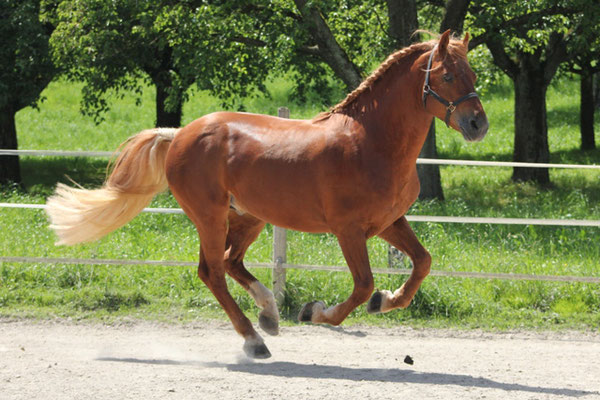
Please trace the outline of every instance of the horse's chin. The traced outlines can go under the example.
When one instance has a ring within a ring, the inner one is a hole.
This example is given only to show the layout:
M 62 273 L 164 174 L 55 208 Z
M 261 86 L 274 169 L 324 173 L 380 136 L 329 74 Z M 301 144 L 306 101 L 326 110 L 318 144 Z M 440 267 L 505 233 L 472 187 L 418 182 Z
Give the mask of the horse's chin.
M 461 133 L 462 133 L 464 139 L 468 142 L 478 142 L 482 140 L 485 136 L 487 132 L 483 132 L 483 134 L 470 132 L 465 130 L 461 129 Z

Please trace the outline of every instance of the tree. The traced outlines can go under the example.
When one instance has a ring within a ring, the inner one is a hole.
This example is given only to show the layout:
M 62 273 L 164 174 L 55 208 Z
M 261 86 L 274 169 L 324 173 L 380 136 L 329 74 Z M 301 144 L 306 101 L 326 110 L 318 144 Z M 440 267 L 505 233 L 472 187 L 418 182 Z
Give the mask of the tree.
M 357 87 L 362 81 L 362 73 L 358 67 L 349 59 L 348 55 L 342 48 L 331 31 L 320 10 L 313 6 L 309 6 L 307 0 L 293 0 L 299 11 L 306 26 L 309 30 L 316 46 L 312 46 L 315 55 L 317 55 L 325 61 L 339 78 L 343 81 L 347 88 L 351 90 Z
M 49 55 L 48 42 L 52 29 L 51 25 L 40 21 L 40 0 L 26 0 L 20 1 L 0 0 L 0 13 L 2 20 L 0 27 L 0 56 L 2 60 L 0 64 L 0 149 L 17 149 L 18 145 L 15 118 L 16 113 L 24 107 L 36 105 L 41 93 L 57 72 Z M 19 160 L 17 156 L 0 156 L 0 184 L 12 182 L 21 183 Z
M 600 60 L 598 60 L 598 55 L 600 51 L 600 38 L 597 34 L 593 35 L 588 34 L 576 37 L 573 41 L 570 51 L 574 55 L 566 64 L 565 69 L 580 76 L 580 122 L 581 150 L 592 150 L 596 148 L 595 138 L 594 123 L 595 102 L 594 97 L 594 76 L 600 72 Z M 597 7 L 587 11 L 581 21 L 581 31 L 594 32 L 600 24 L 600 11 Z
M 254 88 L 264 89 L 264 81 L 268 72 L 268 48 L 253 45 L 263 41 L 258 38 L 238 36 L 238 32 L 247 30 L 254 22 L 252 16 L 241 14 L 234 17 L 221 12 L 222 8 L 208 5 L 206 1 L 194 0 L 183 2 L 172 0 L 150 1 L 124 0 L 107 2 L 102 0 L 63 0 L 56 14 L 57 28 L 51 39 L 54 56 L 58 63 L 66 66 L 71 79 L 85 82 L 83 93 L 83 111 L 100 122 L 102 113 L 108 109 L 107 94 L 112 92 L 122 96 L 124 91 L 142 92 L 148 83 L 156 87 L 156 126 L 181 126 L 182 105 L 187 98 L 187 91 L 194 82 L 199 89 L 205 89 L 228 102 L 236 95 L 244 96 Z
M 578 62 L 580 68 L 574 67 L 573 71 L 580 75 L 580 124 L 581 150 L 592 150 L 596 148 L 594 122 L 595 105 L 594 96 L 594 74 L 600 71 L 600 66 L 595 58 L 587 58 Z
M 594 74 L 593 81 L 593 82 L 594 104 L 596 108 L 600 109 L 600 72 L 598 72 Z
M 545 100 L 547 88 L 561 63 L 568 60 L 572 56 L 569 52 L 570 45 L 578 35 L 584 34 L 581 24 L 586 8 L 595 7 L 593 0 L 565 1 L 546 0 L 534 2 L 516 2 L 508 0 L 476 2 L 471 8 L 470 26 L 478 35 L 471 43 L 472 47 L 485 42 L 491 52 L 495 64 L 514 81 L 515 93 L 515 137 L 513 161 L 545 163 L 549 161 L 549 150 L 547 133 L 546 104 Z M 515 168 L 511 179 L 517 181 L 533 181 L 543 184 L 550 184 L 548 169 L 538 168 Z

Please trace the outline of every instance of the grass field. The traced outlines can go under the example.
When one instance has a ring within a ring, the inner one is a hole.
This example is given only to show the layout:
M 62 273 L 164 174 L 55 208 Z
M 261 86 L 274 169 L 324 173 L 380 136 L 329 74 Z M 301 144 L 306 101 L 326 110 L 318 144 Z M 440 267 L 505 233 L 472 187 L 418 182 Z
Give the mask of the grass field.
M 194 268 L 160 267 L 43 265 L 0 263 L 0 316 L 64 317 L 113 319 L 130 317 L 185 321 L 201 317 L 225 318 L 217 302 L 196 276 Z M 368 316 L 362 307 L 351 315 L 351 322 L 392 323 L 433 326 L 480 327 L 488 329 L 539 328 L 599 329 L 600 323 L 600 288 L 598 284 L 526 282 L 428 277 L 410 308 L 380 316 Z M 416 233 L 433 255 L 433 269 L 514 273 L 600 276 L 600 229 L 578 228 L 412 223 Z M 600 173 L 595 171 L 551 170 L 552 189 L 511 182 L 509 168 L 441 167 L 446 202 L 417 202 L 409 213 L 430 215 L 600 219 Z M 0 254 L 6 256 L 42 256 L 196 261 L 198 250 L 197 234 L 185 216 L 143 214 L 123 228 L 96 243 L 58 248 L 43 211 L 0 208 Z M 133 99 L 116 100 L 105 121 L 97 126 L 79 113 L 80 85 L 56 81 L 44 92 L 46 99 L 39 111 L 27 108 L 18 114 L 19 145 L 21 149 L 114 150 L 127 136 L 153 125 L 153 92 L 148 90 L 137 108 Z M 490 120 L 490 131 L 482 143 L 466 143 L 460 134 L 438 124 L 438 146 L 440 157 L 460 159 L 511 160 L 513 141 L 513 103 L 509 86 L 500 86 L 489 91 L 482 99 Z M 22 157 L 21 162 L 26 189 L 2 187 L 0 202 L 44 203 L 57 181 L 68 182 L 66 176 L 86 186 L 98 186 L 104 178 L 106 159 Z M 564 79 L 551 87 L 548 94 L 548 115 L 551 161 L 561 163 L 600 163 L 600 151 L 579 152 L 577 83 Z M 295 271 L 288 271 L 286 302 L 282 314 L 291 324 L 303 302 L 320 299 L 331 305 L 348 297 L 352 285 L 349 273 Z M 290 232 L 288 261 L 292 263 L 345 265 L 334 237 Z M 324 108 L 316 102 L 300 106 L 287 101 L 290 87 L 282 78 L 271 84 L 271 99 L 257 98 L 244 101 L 246 111 L 275 114 L 278 106 L 289 106 L 293 118 L 309 118 Z M 184 123 L 220 108 L 219 101 L 197 92 L 184 107 Z M 270 262 L 272 228 L 267 227 L 247 254 L 247 261 Z M 373 267 L 387 267 L 387 246 L 376 238 L 368 242 Z M 256 309 L 248 295 L 230 281 L 231 292 L 250 317 L 256 316 Z M 404 277 L 376 275 L 376 288 L 393 290 L 401 285 Z M 178 207 L 171 196 L 163 193 L 154 200 L 152 206 Z M 253 270 L 261 282 L 270 283 L 270 270 Z

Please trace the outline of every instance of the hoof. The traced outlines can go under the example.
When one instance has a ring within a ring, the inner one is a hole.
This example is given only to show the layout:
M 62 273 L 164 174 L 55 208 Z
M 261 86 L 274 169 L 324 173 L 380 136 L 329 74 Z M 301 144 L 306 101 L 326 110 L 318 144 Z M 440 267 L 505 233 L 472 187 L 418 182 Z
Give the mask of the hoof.
M 383 295 L 382 292 L 378 291 L 374 293 L 373 294 L 369 301 L 367 305 L 367 312 L 370 314 L 376 314 L 381 313 L 381 307 L 383 299 Z
M 323 310 L 325 308 L 325 304 L 321 301 L 313 301 L 313 302 L 306 303 L 300 312 L 298 316 L 299 323 L 300 322 L 312 322 L 313 310 L 314 306 L 318 304 L 320 304 Z
M 279 329 L 278 320 L 272 317 L 266 315 L 260 312 L 258 321 L 261 329 L 265 332 L 270 335 L 275 336 L 279 334 Z
M 266 359 L 272 357 L 270 352 L 264 343 L 258 343 L 251 341 L 246 341 L 243 347 L 244 352 L 248 357 L 258 359 Z

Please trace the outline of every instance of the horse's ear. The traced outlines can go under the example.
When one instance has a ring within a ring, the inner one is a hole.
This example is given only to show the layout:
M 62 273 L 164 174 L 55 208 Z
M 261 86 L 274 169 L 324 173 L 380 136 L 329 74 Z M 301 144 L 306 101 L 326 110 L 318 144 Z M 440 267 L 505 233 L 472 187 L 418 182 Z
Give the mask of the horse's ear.
M 464 37 L 463 40 L 463 45 L 468 51 L 468 48 L 470 37 L 468 32 L 467 32 Z
M 441 58 L 445 58 L 447 54 L 447 50 L 450 37 L 451 29 L 447 29 L 441 36 L 439 40 L 438 47 L 438 51 Z

